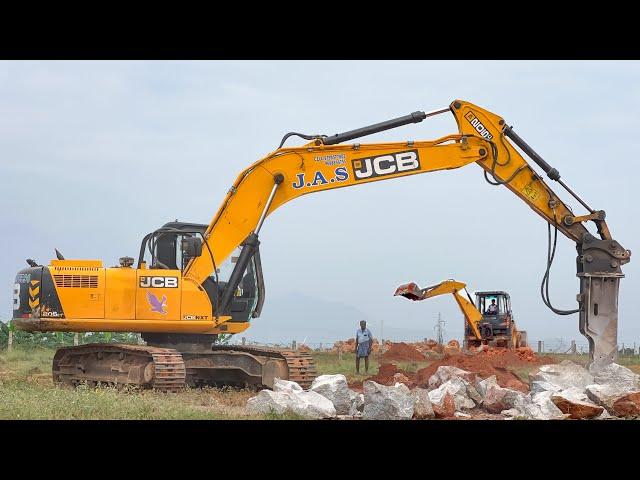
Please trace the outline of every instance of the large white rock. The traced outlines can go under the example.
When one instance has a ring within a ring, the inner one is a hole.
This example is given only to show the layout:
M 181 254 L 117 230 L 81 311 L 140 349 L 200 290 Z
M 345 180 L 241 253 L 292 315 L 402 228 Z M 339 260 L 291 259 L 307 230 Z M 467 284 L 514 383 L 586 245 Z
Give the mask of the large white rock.
M 363 419 L 387 420 L 411 419 L 413 415 L 415 400 L 413 396 L 407 393 L 404 388 L 393 386 L 384 386 L 372 381 L 365 381 L 363 385 L 364 389 L 364 406 Z
M 626 367 L 615 363 L 612 363 L 602 368 L 592 367 L 592 371 L 594 380 L 593 384 L 609 385 L 620 390 L 632 391 L 636 391 L 640 390 L 640 376 Z
M 247 401 L 247 410 L 251 413 L 257 413 L 266 414 L 273 412 L 280 414 L 290 411 L 305 418 L 313 419 L 332 418 L 336 416 L 336 411 L 333 404 L 330 400 L 315 392 L 311 391 L 298 391 L 291 389 L 285 389 L 279 391 L 263 390 Z
M 348 414 L 352 416 L 360 416 L 363 414 L 364 406 L 364 394 L 355 392 L 350 390 L 351 406 Z
M 335 375 L 322 375 L 315 378 L 310 388 L 310 390 L 315 392 L 329 399 L 333 404 L 338 415 L 344 415 L 348 414 L 352 403 L 351 393 L 345 376 L 340 373 Z
M 414 413 L 413 418 L 421 420 L 426 419 L 431 419 L 435 418 L 435 414 L 428 394 L 428 390 L 420 388 L 416 388 L 410 392 L 414 397 L 415 401 L 414 408 Z
M 516 418 L 532 420 L 540 420 L 563 419 L 569 416 L 562 413 L 551 400 L 551 396 L 555 393 L 550 391 L 545 391 L 532 395 L 524 395 L 517 397 L 512 408 L 501 412 L 501 414 L 505 415 L 511 418 Z
M 605 408 L 609 413 L 613 414 L 614 410 L 613 406 L 616 401 L 630 392 L 626 388 L 622 388 L 618 385 L 612 384 L 594 384 L 586 386 L 585 393 L 589 399 L 596 404 Z
M 592 374 L 588 370 L 577 364 L 568 360 L 564 360 L 559 364 L 546 365 L 542 366 L 535 372 L 529 375 L 531 384 L 537 381 L 546 382 L 558 386 L 562 390 L 573 387 L 578 387 L 584 390 L 586 386 L 594 383 L 594 379 Z
M 497 413 L 514 408 L 518 402 L 524 401 L 525 394 L 511 389 L 503 388 L 496 384 L 497 385 L 490 385 L 486 388 L 482 406 L 488 411 L 492 413 Z
M 498 386 L 497 379 L 495 375 L 493 375 L 483 380 L 479 380 L 478 377 L 474 383 L 477 390 L 482 397 L 486 396 L 486 391 L 489 386 L 493 385 Z
M 518 417 L 522 417 L 523 415 L 518 409 L 514 408 L 509 408 L 511 409 L 504 410 L 499 413 L 502 413 L 500 414 L 505 416 L 514 418 Z
M 475 374 L 458 368 L 454 366 L 439 366 L 435 373 L 429 378 L 428 383 L 429 389 L 434 389 L 453 378 L 459 377 L 467 381 L 473 381 L 475 377 Z
M 248 399 L 246 405 L 248 413 L 261 414 L 267 414 L 271 412 L 274 412 L 278 414 L 283 414 L 289 409 L 290 397 L 288 391 L 280 391 L 262 390 L 255 396 Z
M 398 382 L 394 384 L 394 388 L 398 389 L 406 394 L 410 394 L 410 390 L 408 386 L 407 385 L 403 383 Z
M 305 391 L 301 392 L 292 392 L 292 394 L 296 399 L 291 408 L 294 412 L 303 417 L 312 419 L 331 418 L 335 417 L 337 415 L 336 410 L 331 400 L 313 391 Z
M 583 389 L 578 387 L 570 387 L 572 388 L 565 389 L 558 392 L 557 393 L 558 396 L 561 396 L 569 400 L 579 402 L 586 402 L 591 403 L 588 397 Z
M 483 401 L 483 396 L 479 393 L 477 389 L 471 382 L 467 382 L 466 384 L 467 390 L 467 396 L 473 400 L 476 405 L 480 405 Z
M 530 391 L 532 395 L 542 392 L 546 391 L 557 392 L 563 389 L 557 385 L 544 381 L 533 381 L 531 385 Z
M 459 377 L 453 377 L 434 390 L 429 391 L 429 398 L 431 402 L 439 407 L 443 407 L 444 400 L 446 393 L 452 394 L 456 410 L 467 409 L 471 409 L 476 406 L 475 402 L 467 395 L 467 388 L 468 382 Z
M 540 420 L 563 419 L 567 417 L 553 402 L 550 397 L 555 393 L 551 391 L 544 391 L 531 396 L 532 397 L 527 396 L 516 402 L 515 407 L 522 412 L 525 417 L 529 419 Z
M 286 391 L 295 391 L 302 392 L 303 388 L 297 383 L 293 381 L 285 380 L 278 378 L 274 379 L 273 391 L 277 392 Z

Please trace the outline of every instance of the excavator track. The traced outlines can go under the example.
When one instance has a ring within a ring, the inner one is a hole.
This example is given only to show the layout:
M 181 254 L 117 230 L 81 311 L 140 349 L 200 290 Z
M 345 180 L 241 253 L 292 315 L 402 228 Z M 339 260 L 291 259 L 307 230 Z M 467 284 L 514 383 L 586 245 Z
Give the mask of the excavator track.
M 177 392 L 186 386 L 186 369 L 181 353 L 176 350 L 149 346 L 121 344 L 89 344 L 58 349 L 54 357 L 52 369 L 54 383 L 75 386 L 84 382 L 92 385 L 103 384 L 122 386 L 138 386 L 144 388 L 151 388 L 164 392 Z
M 280 378 L 295 381 L 305 389 L 309 388 L 317 375 L 316 365 L 313 358 L 308 352 L 262 347 L 231 345 L 214 345 L 210 352 L 189 353 L 185 352 L 183 354 L 187 368 L 187 380 L 190 385 L 220 384 L 251 385 L 261 387 L 272 388 L 274 378 Z
M 306 389 L 310 388 L 313 381 L 317 376 L 316 366 L 312 356 L 307 352 L 286 350 L 281 352 L 282 355 L 285 359 L 289 368 L 289 378 L 288 380 L 297 382 L 302 388 Z
M 83 383 L 150 388 L 164 392 L 178 392 L 188 384 L 193 386 L 239 384 L 272 388 L 274 378 L 280 378 L 295 381 L 304 389 L 308 389 L 317 375 L 314 359 L 308 352 L 248 346 L 214 346 L 210 352 L 180 352 L 174 349 L 150 346 L 121 344 L 89 344 L 58 349 L 54 357 L 52 370 L 54 383 L 73 386 Z

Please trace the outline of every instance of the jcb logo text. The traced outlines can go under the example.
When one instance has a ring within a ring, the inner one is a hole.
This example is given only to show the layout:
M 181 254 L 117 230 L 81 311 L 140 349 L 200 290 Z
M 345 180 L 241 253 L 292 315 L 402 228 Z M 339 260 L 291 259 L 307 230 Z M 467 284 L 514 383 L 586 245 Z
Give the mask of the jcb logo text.
M 373 157 L 351 160 L 356 181 L 415 170 L 420 169 L 420 160 L 417 150 L 399 152 Z
M 146 276 L 141 276 L 139 285 L 143 288 L 178 288 L 178 277 L 162 277 L 156 276 L 152 277 Z

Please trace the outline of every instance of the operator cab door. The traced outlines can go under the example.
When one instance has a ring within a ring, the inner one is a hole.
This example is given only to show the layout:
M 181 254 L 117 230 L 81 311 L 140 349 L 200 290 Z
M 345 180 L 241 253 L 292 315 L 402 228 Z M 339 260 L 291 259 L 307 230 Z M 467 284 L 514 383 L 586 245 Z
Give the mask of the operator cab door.
M 262 288 L 260 284 L 262 280 L 261 275 L 259 261 L 259 252 L 251 260 L 240 283 L 234 292 L 230 306 L 230 312 L 222 312 L 231 316 L 233 322 L 246 322 L 259 315 L 259 309 L 261 305 L 261 292 Z M 218 290 L 220 298 L 225 288 L 227 288 L 229 278 L 235 267 L 243 247 L 238 247 L 234 251 L 217 269 Z M 216 290 L 214 283 L 216 277 L 213 275 L 208 279 L 211 283 L 213 288 L 207 290 L 212 296 Z
M 136 318 L 143 320 L 181 320 L 181 298 L 182 282 L 181 265 L 176 263 L 176 234 L 161 234 L 155 240 L 152 253 L 147 249 L 144 254 L 144 261 L 149 268 L 137 269 L 136 288 Z

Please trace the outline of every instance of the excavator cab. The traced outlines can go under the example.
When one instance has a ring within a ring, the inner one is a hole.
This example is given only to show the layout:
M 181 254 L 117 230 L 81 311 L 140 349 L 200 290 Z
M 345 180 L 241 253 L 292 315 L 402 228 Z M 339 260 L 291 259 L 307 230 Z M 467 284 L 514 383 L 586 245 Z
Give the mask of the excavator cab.
M 241 244 L 224 262 L 217 266 L 216 271 L 204 280 L 202 284 L 211 302 L 213 314 L 217 312 L 232 316 L 231 322 L 248 322 L 252 318 L 259 317 L 264 299 L 264 285 L 260 260 L 259 249 L 256 250 L 232 296 L 226 312 L 221 312 L 216 308 L 220 303 L 243 247 Z M 144 262 L 152 268 L 156 268 L 183 271 L 194 254 L 193 249 L 189 249 L 186 240 L 195 240 L 194 244 L 199 245 L 196 255 L 209 255 L 207 248 L 202 246 L 201 240 L 208 226 L 204 224 L 189 223 L 176 221 L 167 223 L 160 228 L 145 236 L 141 244 L 138 269 Z
M 483 341 L 486 341 L 489 345 L 501 347 L 513 347 L 509 344 L 512 340 L 513 315 L 511 308 L 510 297 L 508 293 L 503 291 L 486 291 L 484 292 L 476 292 L 476 307 L 482 314 L 482 320 L 480 321 L 479 328 Z

